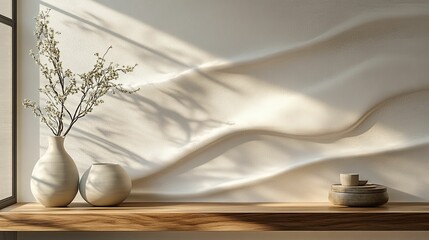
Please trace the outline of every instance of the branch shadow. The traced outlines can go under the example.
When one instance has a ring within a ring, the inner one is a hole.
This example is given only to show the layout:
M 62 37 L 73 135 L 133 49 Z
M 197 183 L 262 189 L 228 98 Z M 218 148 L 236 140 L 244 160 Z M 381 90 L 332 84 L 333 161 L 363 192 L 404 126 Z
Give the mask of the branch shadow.
M 76 15 L 61 9 L 51 4 L 44 2 L 40 4 L 59 12 L 80 22 L 100 30 L 95 32 L 97 34 L 106 33 L 124 41 L 132 45 L 142 49 L 163 59 L 169 62 L 173 63 L 186 69 L 194 72 L 198 74 L 206 79 L 211 81 L 229 90 L 238 92 L 240 90 L 229 85 L 211 76 L 206 72 L 202 70 L 197 66 L 190 65 L 177 59 L 172 57 L 168 54 L 162 52 L 122 35 L 115 32 L 109 29 L 108 25 L 105 23 L 101 26 L 80 17 Z M 74 24 L 82 30 L 89 31 L 81 24 L 76 24 L 72 22 L 67 23 L 70 24 Z M 101 23 L 105 22 L 101 19 L 88 12 L 87 14 L 98 19 Z M 186 55 L 186 53 L 182 51 L 181 55 Z M 158 64 L 153 64 L 154 67 Z

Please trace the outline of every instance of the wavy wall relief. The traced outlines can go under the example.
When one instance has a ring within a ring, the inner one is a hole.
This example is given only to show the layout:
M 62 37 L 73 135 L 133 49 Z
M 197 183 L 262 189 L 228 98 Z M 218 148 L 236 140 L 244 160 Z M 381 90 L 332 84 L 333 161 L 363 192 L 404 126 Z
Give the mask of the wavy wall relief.
M 360 172 L 365 178 L 388 186 L 392 201 L 429 201 L 426 173 L 428 168 L 429 134 L 429 4 L 396 4 L 384 2 L 374 10 L 374 6 L 355 7 L 354 13 L 307 32 L 300 28 L 287 29 L 288 34 L 302 37 L 281 44 L 281 35 L 266 35 L 266 43 L 278 42 L 273 45 L 233 52 L 221 58 L 213 54 L 196 54 L 193 64 L 169 67 L 168 58 L 158 62 L 160 71 L 150 70 L 150 75 L 137 73 L 124 82 L 130 86 L 143 88 L 135 95 L 110 95 L 105 99 L 106 103 L 78 125 L 67 140 L 67 147 L 78 163 L 81 173 L 93 162 L 118 162 L 124 166 L 133 178 L 132 201 L 326 201 L 330 184 L 336 182 L 340 172 Z M 53 1 L 46 1 L 45 6 L 53 8 L 54 14 L 63 26 L 79 31 L 81 26 L 88 26 L 118 44 L 124 49 L 133 45 L 135 52 L 132 59 L 140 59 L 141 63 L 163 57 L 139 46 L 116 33 L 125 30 L 113 28 L 107 31 L 82 10 L 63 12 L 67 7 Z M 291 20 L 286 13 L 283 19 L 274 19 L 276 26 Z M 129 24 L 136 24 L 135 32 L 146 30 L 132 19 Z M 319 19 L 310 11 L 302 13 L 308 18 Z M 42 152 L 47 145 L 42 135 Z M 192 51 L 184 50 L 183 54 L 193 55 Z M 230 11 L 240 12 L 237 6 Z M 243 28 L 250 22 L 242 21 Z M 49 134 L 42 128 L 43 135 Z M 291 6 L 298 3 L 290 1 Z

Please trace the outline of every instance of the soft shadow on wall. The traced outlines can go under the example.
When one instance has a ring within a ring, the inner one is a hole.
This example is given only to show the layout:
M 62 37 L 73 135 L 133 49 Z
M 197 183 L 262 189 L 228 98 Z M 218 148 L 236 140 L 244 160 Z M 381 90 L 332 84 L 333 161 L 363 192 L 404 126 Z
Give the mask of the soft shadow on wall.
M 122 163 L 135 179 L 132 200 L 170 201 L 174 200 L 231 201 L 325 201 L 330 182 L 337 182 L 338 173 L 345 171 L 359 171 L 372 181 L 376 180 L 392 188 L 392 200 L 416 201 L 427 199 L 429 194 L 420 187 L 408 188 L 416 185 L 412 176 L 419 176 L 425 147 L 429 134 L 425 127 L 429 113 L 424 107 L 428 101 L 427 63 L 429 52 L 427 47 L 429 18 L 427 5 L 399 5 L 383 2 L 374 10 L 372 4 L 356 7 L 356 2 L 347 3 L 347 11 L 329 16 L 337 8 L 333 2 L 324 4 L 320 16 L 312 16 L 313 8 L 294 10 L 300 17 L 284 6 L 297 6 L 296 2 L 278 2 L 283 8 L 265 3 L 246 4 L 248 8 L 242 10 L 237 2 L 229 3 L 226 10 L 221 3 L 202 2 L 177 6 L 168 19 L 161 12 L 166 10 L 163 2 L 131 2 L 127 5 L 116 6 L 114 1 L 89 2 L 86 8 L 79 0 L 73 7 L 67 2 L 43 1 L 41 6 L 51 8 L 66 46 L 64 61 L 83 69 L 86 61 L 74 62 L 70 52 L 93 52 L 91 45 L 119 45 L 112 59 L 129 62 L 138 62 L 146 72 L 138 72 L 124 80 L 131 86 L 142 86 L 141 92 L 135 96 L 114 95 L 107 98 L 106 103 L 91 116 L 80 123 L 68 139 L 68 147 L 78 163 L 82 172 L 93 162 L 113 161 Z M 408 172 L 400 174 L 398 166 L 389 164 L 396 158 L 399 163 L 413 163 Z M 293 20 L 305 18 L 313 21 L 308 28 L 296 28 Z M 276 15 L 259 24 L 261 12 L 275 12 Z M 386 163 L 400 178 L 388 176 L 380 162 Z M 221 10 L 225 10 L 227 27 L 218 17 Z M 279 32 L 265 28 L 265 24 L 284 28 Z M 204 25 L 200 22 L 202 12 L 209 14 Z M 86 38 L 78 48 L 75 38 Z M 71 32 L 76 36 L 68 40 L 63 36 Z M 320 164 L 325 165 L 326 173 L 320 173 Z M 243 17 L 237 22 L 234 14 Z M 414 150 L 423 146 L 421 151 Z

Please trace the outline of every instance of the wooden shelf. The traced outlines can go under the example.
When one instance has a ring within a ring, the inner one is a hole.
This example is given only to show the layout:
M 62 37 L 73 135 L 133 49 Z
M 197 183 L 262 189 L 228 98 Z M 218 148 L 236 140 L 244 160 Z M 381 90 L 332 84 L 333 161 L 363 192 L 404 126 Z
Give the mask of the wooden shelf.
M 35 203 L 19 203 L 0 210 L 0 231 L 287 231 L 291 230 L 322 231 L 355 230 L 399 230 L 410 231 L 429 230 L 429 203 L 392 203 L 376 208 L 352 208 L 333 206 L 328 203 L 192 203 L 125 203 L 118 207 L 91 207 L 82 203 L 73 204 L 65 208 L 47 208 Z

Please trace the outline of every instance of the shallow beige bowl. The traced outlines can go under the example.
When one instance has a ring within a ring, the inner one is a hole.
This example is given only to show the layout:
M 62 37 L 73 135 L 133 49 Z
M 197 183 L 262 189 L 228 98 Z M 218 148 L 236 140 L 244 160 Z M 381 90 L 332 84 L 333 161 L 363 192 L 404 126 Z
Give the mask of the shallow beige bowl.
M 359 186 L 363 186 L 367 184 L 368 180 L 359 180 L 358 185 Z

